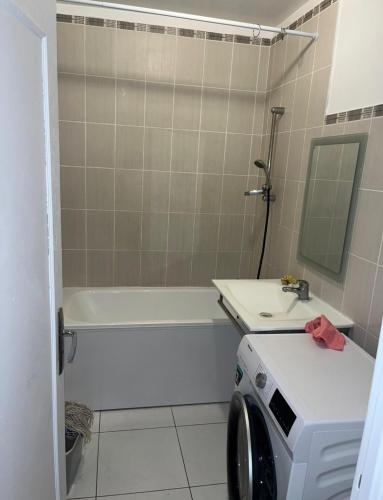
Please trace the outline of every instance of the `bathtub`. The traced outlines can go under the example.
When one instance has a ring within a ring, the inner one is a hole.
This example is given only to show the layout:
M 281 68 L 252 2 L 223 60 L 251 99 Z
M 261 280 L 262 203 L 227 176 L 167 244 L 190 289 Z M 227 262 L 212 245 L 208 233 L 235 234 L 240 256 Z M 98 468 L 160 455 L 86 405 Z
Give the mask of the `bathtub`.
M 77 351 L 73 363 L 65 365 L 65 399 L 81 401 L 96 410 L 229 401 L 233 390 L 236 353 L 241 338 L 217 304 L 218 294 L 214 288 L 156 288 L 122 287 L 118 288 L 64 288 L 64 310 L 66 327 L 76 331 L 78 339 Z

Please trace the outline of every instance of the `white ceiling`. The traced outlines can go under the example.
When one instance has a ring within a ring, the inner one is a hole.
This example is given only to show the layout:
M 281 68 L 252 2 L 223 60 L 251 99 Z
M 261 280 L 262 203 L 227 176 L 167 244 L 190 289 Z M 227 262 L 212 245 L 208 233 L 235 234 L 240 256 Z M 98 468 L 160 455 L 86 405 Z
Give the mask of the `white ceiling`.
M 130 0 L 104 0 L 114 2 L 147 7 L 188 13 L 198 15 L 222 18 L 247 22 L 253 22 L 268 25 L 278 25 L 291 15 L 296 10 L 308 0 Z

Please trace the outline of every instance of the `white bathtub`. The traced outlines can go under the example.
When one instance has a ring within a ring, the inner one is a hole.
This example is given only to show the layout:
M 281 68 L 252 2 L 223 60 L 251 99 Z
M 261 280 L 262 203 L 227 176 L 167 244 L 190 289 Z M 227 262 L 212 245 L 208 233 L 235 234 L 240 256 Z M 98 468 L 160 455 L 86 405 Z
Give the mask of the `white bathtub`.
M 228 401 L 232 394 L 237 349 L 240 337 L 217 304 L 218 294 L 214 288 L 154 288 L 125 287 L 121 288 L 64 288 L 64 310 L 66 327 L 76 330 L 78 335 L 78 347 L 74 362 L 65 366 L 65 399 L 82 401 L 95 409 L 109 409 Z

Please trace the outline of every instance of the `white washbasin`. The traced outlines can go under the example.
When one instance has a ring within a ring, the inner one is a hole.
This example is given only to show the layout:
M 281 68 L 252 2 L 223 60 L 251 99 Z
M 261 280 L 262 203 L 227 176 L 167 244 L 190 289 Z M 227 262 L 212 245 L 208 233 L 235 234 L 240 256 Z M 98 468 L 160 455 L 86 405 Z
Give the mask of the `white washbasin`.
M 310 301 L 301 301 L 295 293 L 289 292 L 283 292 L 280 280 L 275 279 L 267 280 L 212 280 L 215 286 L 223 297 L 225 305 L 238 321 L 244 324 L 249 331 L 254 332 L 258 331 L 291 330 L 303 329 L 306 322 L 322 314 L 326 315 L 329 320 L 338 328 L 352 328 L 353 321 L 310 292 Z

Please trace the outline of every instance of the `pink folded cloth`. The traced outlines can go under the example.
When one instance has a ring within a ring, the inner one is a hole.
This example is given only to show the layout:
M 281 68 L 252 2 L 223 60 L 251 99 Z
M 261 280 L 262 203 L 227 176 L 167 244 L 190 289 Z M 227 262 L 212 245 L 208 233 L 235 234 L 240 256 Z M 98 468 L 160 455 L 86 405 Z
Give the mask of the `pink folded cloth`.
M 305 327 L 305 331 L 312 334 L 313 339 L 320 344 L 328 348 L 341 351 L 343 350 L 345 343 L 345 339 L 342 333 L 328 320 L 326 316 L 322 315 L 313 320 L 306 323 Z

